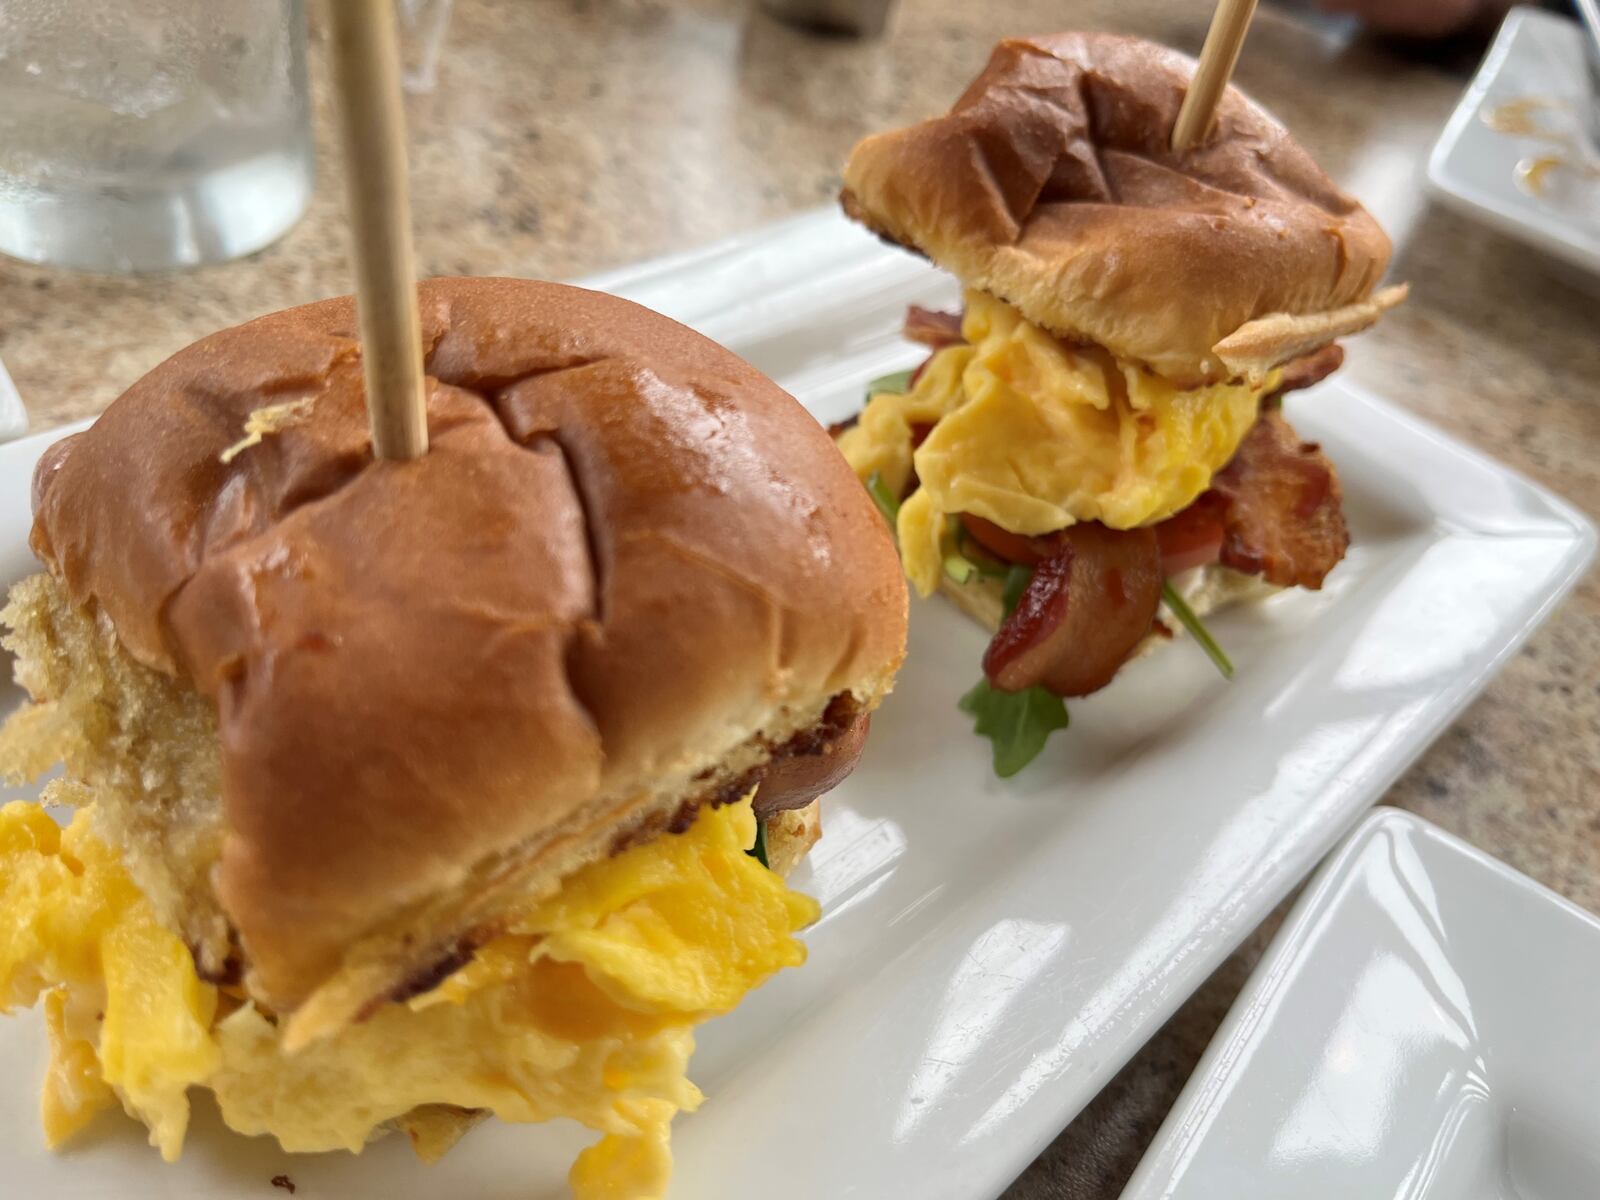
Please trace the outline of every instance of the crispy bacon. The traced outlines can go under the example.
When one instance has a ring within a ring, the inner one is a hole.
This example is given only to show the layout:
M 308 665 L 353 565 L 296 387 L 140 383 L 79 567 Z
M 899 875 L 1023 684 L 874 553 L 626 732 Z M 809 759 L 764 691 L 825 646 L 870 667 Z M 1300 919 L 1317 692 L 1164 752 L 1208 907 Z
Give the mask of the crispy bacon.
M 1219 558 L 1223 564 L 1244 573 L 1259 574 L 1275 585 L 1319 589 L 1328 572 L 1342 559 L 1350 541 L 1341 506 L 1342 493 L 1335 469 L 1315 443 L 1303 443 L 1280 411 L 1267 411 L 1258 419 L 1225 469 L 1213 479 L 1211 494 L 1220 497 L 1225 506 L 1224 533 Z
M 870 725 L 870 714 L 862 711 L 850 692 L 834 696 L 815 725 L 800 731 L 781 744 L 771 747 L 770 759 L 722 783 L 703 796 L 689 802 L 680 810 L 681 828 L 675 821 L 667 826 L 672 833 L 687 828 L 701 803 L 709 803 L 714 807 L 734 802 L 759 785 L 753 805 L 757 817 L 765 818 L 783 810 L 803 807 L 836 785 L 852 771 L 863 750 Z
M 851 773 L 861 756 L 870 727 L 870 713 L 852 711 L 847 720 L 830 726 L 826 721 L 807 739 L 795 739 L 774 756 L 764 772 L 754 805 L 759 816 L 766 817 L 780 811 L 804 807 L 833 788 Z
M 986 651 L 983 667 L 992 686 L 1014 692 L 1039 684 L 1060 696 L 1083 696 L 1098 690 L 1109 682 L 1137 644 L 1150 632 L 1159 603 L 1162 580 L 1160 547 L 1153 528 L 1117 531 L 1094 522 L 1077 524 L 1052 536 L 1056 551 L 1038 564 L 1014 612 L 1004 621 Z
M 907 340 L 925 345 L 935 350 L 962 343 L 964 339 L 961 327 L 961 314 L 936 311 L 912 305 L 907 310 L 902 333 Z
M 1282 379 L 1273 396 L 1308 387 L 1324 379 L 1342 365 L 1344 354 L 1342 347 L 1336 343 L 1331 343 L 1284 364 Z
M 1163 576 L 1172 576 L 1192 567 L 1217 561 L 1223 537 L 1222 504 L 1219 498 L 1207 494 L 1175 516 L 1152 527 L 1157 535 Z M 1012 533 L 982 518 L 963 513 L 961 520 L 969 536 L 990 555 L 1006 563 L 1035 566 L 1056 553 L 1064 536 L 1063 532 L 1031 537 Z
M 1302 442 L 1280 411 L 1264 412 L 1210 490 L 1173 518 L 1148 528 L 1116 532 L 1096 523 L 1082 523 L 1046 536 L 1023 537 L 970 514 L 961 518 L 969 535 L 994 557 L 1035 568 L 1016 610 L 1002 624 L 985 654 L 984 670 L 993 686 L 1014 692 L 1039 683 L 1062 696 L 1086 695 L 1106 685 L 1142 638 L 1153 630 L 1163 577 L 1214 561 L 1281 586 L 1319 588 L 1328 572 L 1343 558 L 1349 538 L 1341 507 L 1342 492 L 1333 467 L 1315 444 Z

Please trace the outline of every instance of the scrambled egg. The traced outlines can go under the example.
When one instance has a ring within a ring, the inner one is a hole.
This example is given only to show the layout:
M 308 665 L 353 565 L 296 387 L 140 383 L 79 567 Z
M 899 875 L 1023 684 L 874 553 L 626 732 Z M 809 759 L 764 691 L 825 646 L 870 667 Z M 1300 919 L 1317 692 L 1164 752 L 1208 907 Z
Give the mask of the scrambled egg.
M 42 996 L 53 1053 L 41 1107 L 47 1141 L 57 1146 L 115 1100 L 145 1124 L 166 1160 L 178 1158 L 188 1123 L 188 1086 L 212 1089 L 226 1122 L 241 1133 L 274 1135 L 288 1151 L 360 1150 L 380 1125 L 425 1104 L 489 1110 L 505 1120 L 530 1122 L 568 1116 L 605 1135 L 578 1158 L 569 1179 L 580 1200 L 663 1196 L 670 1171 L 669 1125 L 676 1111 L 694 1109 L 702 1097 L 685 1075 L 695 1024 L 728 1010 L 776 970 L 803 962 L 806 950 L 792 935 L 818 915 L 816 905 L 744 853 L 756 835 L 749 800 L 701 816 L 687 833 L 663 838 L 579 870 L 553 899 L 528 906 L 503 934 L 437 988 L 290 1057 L 281 1053 L 274 1017 L 199 980 L 183 942 L 160 924 L 109 848 L 93 836 L 87 809 L 64 832 L 36 805 L 14 803 L 0 810 L 0 1010 L 33 1004 Z
M 1118 361 L 1100 348 L 1071 346 L 1029 322 L 1008 305 L 979 291 L 967 291 L 962 330 L 967 343 L 937 351 L 908 394 L 879 393 L 869 401 L 857 424 L 839 436 L 839 447 L 863 480 L 876 473 L 897 497 L 905 494 L 914 467 L 920 485 L 901 507 L 897 532 L 908 577 L 924 596 L 938 588 L 949 515 L 961 513 L 979 515 L 1016 534 L 1046 534 L 1080 521 L 1098 521 L 1120 530 L 1154 523 L 1187 507 L 1232 456 L 1257 416 L 1260 398 L 1277 385 L 1277 372 L 1255 387 L 1227 382 L 1184 391 L 1140 365 Z M 932 425 L 931 433 L 913 450 L 913 427 Z

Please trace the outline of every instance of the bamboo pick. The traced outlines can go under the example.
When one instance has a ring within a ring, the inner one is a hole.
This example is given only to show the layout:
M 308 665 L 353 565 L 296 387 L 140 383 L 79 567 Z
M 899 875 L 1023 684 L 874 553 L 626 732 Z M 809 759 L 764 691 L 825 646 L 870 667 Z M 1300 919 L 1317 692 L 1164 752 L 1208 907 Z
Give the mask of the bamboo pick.
M 1181 151 L 1203 143 L 1210 133 L 1218 103 L 1224 93 L 1236 63 L 1256 7 L 1256 0 L 1219 0 L 1204 43 L 1194 77 L 1184 97 L 1172 134 L 1172 149 Z
M 347 202 L 362 340 L 366 395 L 375 456 L 385 459 L 413 459 L 425 454 L 428 445 L 420 329 L 415 284 L 398 44 L 393 0 L 327 0 L 333 69 L 347 180 Z

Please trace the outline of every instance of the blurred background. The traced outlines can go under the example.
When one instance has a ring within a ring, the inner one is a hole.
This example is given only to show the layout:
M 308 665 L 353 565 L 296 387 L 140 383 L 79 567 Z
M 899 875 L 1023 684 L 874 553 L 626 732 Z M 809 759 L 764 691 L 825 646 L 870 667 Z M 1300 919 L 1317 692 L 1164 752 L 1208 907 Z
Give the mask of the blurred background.
M 1023 0 L 979 6 L 952 0 L 899 0 L 880 36 L 852 37 L 789 24 L 747 0 L 402 0 L 411 84 L 408 113 L 419 269 L 425 274 L 510 274 L 565 278 L 729 235 L 834 198 L 841 160 L 858 137 L 947 107 L 1000 35 L 1078 26 L 1116 28 L 1198 51 L 1210 11 L 1208 2 Z M 98 277 L 0 260 L 0 351 L 38 425 L 94 413 L 135 377 L 198 334 L 268 310 L 347 290 L 340 161 L 334 151 L 319 20 L 309 11 L 309 144 L 300 53 L 283 27 L 302 21 L 299 0 L 158 0 L 115 22 L 100 44 L 76 31 L 72 0 L 12 0 L 0 23 L 0 137 L 0 208 L 41 156 L 78 154 L 58 136 L 37 105 L 18 102 L 50 72 L 75 71 L 117 96 L 115 72 L 139 72 L 138 35 L 202 9 L 221 30 L 230 77 L 229 114 L 205 144 L 243 161 L 256 138 L 278 147 L 225 193 L 230 220 L 251 216 L 237 235 L 185 251 L 211 260 L 269 243 L 244 260 L 183 273 Z M 1423 200 L 1415 172 L 1506 5 L 1493 0 L 1270 0 L 1252 33 L 1235 80 L 1276 111 L 1328 170 L 1376 211 L 1398 243 L 1402 278 L 1408 253 L 1427 254 L 1452 225 L 1436 223 L 1422 246 L 1408 245 Z M 148 73 L 103 139 L 125 149 L 140 137 L 174 81 Z M 882 20 L 885 0 L 762 0 L 776 10 Z M 29 8 L 53 17 L 30 27 Z M 109 252 L 128 257 L 127 238 Z

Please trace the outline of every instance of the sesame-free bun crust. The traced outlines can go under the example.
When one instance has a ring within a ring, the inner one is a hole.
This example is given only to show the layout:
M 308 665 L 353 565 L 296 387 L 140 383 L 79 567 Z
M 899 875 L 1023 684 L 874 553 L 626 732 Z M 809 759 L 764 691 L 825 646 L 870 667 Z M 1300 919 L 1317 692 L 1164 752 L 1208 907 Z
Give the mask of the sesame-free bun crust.
M 36 475 L 34 546 L 75 604 L 108 618 L 123 648 L 146 666 L 191 682 L 217 705 L 224 833 L 212 885 L 241 942 L 252 994 L 291 1011 L 342 970 L 380 989 L 435 961 L 485 908 L 478 897 L 542 892 L 632 830 L 651 829 L 729 770 L 811 721 L 842 691 L 870 709 L 886 690 L 903 652 L 907 594 L 883 520 L 821 427 L 786 393 L 728 351 L 674 322 L 623 300 L 570 287 L 507 279 L 442 279 L 420 285 L 431 450 L 416 462 L 375 462 L 370 454 L 354 305 L 348 297 L 289 310 L 207 337 L 133 385 L 91 428 L 52 449 Z M 330 1029 L 378 997 L 345 987 L 321 1023 Z M 276 432 L 222 461 L 264 408 Z
M 1367 298 L 1387 267 L 1391 243 L 1368 212 L 1337 189 L 1276 120 L 1234 88 L 1226 89 L 1211 138 L 1198 148 L 1175 152 L 1168 141 L 1195 61 L 1169 48 L 1125 35 L 1071 33 L 1000 42 L 985 68 L 945 116 L 866 138 L 855 147 L 843 174 L 845 211 L 881 235 L 921 252 L 963 280 L 1017 307 L 1028 319 L 1068 339 L 1094 342 L 1184 383 L 1227 375 L 1213 348 L 1247 323 L 1279 313 L 1297 317 L 1344 309 Z

